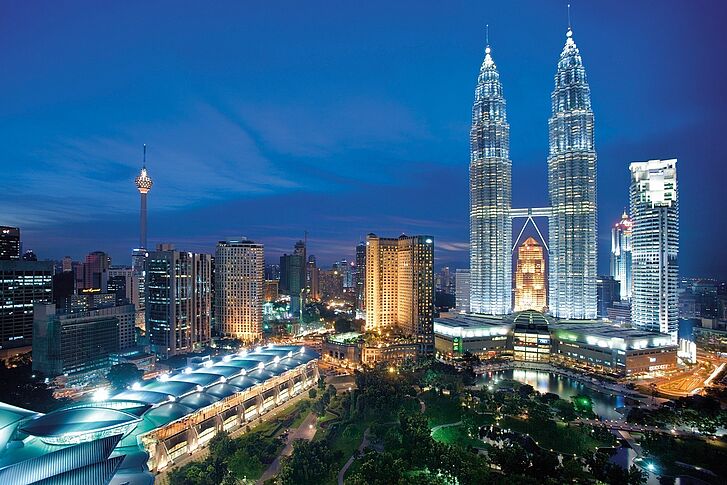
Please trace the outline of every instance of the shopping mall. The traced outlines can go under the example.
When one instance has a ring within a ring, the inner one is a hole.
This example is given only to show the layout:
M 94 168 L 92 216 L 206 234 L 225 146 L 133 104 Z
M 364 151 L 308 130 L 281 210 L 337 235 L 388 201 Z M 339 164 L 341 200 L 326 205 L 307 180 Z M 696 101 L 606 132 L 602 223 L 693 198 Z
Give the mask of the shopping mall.
M 0 483 L 30 483 L 61 477 L 64 484 L 84 477 L 85 483 L 102 483 L 138 485 L 153 483 L 153 474 L 174 464 L 176 460 L 195 451 L 221 431 L 234 431 L 315 385 L 318 379 L 318 354 L 302 346 L 270 346 L 217 357 L 161 376 L 156 380 L 133 384 L 131 388 L 109 396 L 104 390 L 97 392 L 92 400 L 74 403 L 45 415 L 0 403 Z
M 599 321 L 578 321 L 558 320 L 539 312 L 529 310 L 501 317 L 461 314 L 451 314 L 434 320 L 435 350 L 440 357 L 456 358 L 468 353 L 484 358 L 502 358 L 528 362 L 551 363 L 622 377 L 627 377 L 671 370 L 677 366 L 677 347 L 672 345 L 669 335 L 631 328 L 625 328 Z

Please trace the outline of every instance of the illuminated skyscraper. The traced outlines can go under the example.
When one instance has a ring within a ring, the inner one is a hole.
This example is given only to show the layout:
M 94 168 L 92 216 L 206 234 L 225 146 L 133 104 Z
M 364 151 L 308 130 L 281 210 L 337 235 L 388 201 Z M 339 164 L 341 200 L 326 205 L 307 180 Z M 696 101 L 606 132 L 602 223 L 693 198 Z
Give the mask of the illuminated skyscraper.
M 211 337 L 211 255 L 179 251 L 169 244 L 160 244 L 157 250 L 148 253 L 146 265 L 146 328 L 153 352 L 163 358 L 192 351 L 209 342 Z
M 0 226 L 0 260 L 20 260 L 20 230 L 18 227 Z
M 463 312 L 467 313 L 470 312 L 470 269 L 456 269 L 455 278 L 455 307 L 458 312 Z
M 145 316 L 145 311 L 146 291 L 145 287 L 146 279 L 145 268 L 147 253 L 147 195 L 153 185 L 153 181 L 148 175 L 145 164 L 146 160 L 146 145 L 143 146 L 143 163 L 141 171 L 135 180 L 135 184 L 140 194 L 140 232 L 139 247 L 132 250 L 132 268 L 134 273 L 136 292 L 132 299 L 132 303 L 136 306 L 137 314 L 136 325 L 143 329 L 146 327 Z
M 671 334 L 674 345 L 677 341 L 678 319 L 678 272 L 679 226 L 678 195 L 675 159 L 631 163 L 630 208 L 633 220 L 632 239 L 633 286 L 632 301 L 632 322 L 635 326 L 648 330 Z
M 495 315 L 508 314 L 511 310 L 511 265 L 512 223 L 510 218 L 511 200 L 511 179 L 512 165 L 509 156 L 509 125 L 506 118 L 506 105 L 498 72 L 488 44 L 478 78 L 472 112 L 472 124 L 470 134 L 471 157 L 470 164 L 470 304 L 471 312 Z
M 429 236 L 407 236 L 403 235 L 398 238 L 382 238 L 370 233 L 366 240 L 366 330 L 397 329 L 406 335 L 416 337 L 423 352 L 431 352 L 433 348 L 434 275 L 433 268 L 433 239 Z
M 248 342 L 258 341 L 262 338 L 263 306 L 265 295 L 264 269 L 265 265 L 263 244 L 243 238 L 239 240 L 220 241 L 217 246 L 215 257 L 216 272 L 215 277 L 215 314 L 217 327 L 223 335 L 236 338 Z
M 610 275 L 620 283 L 620 296 L 621 300 L 627 300 L 631 298 L 633 282 L 632 281 L 632 228 L 633 224 L 628 214 L 624 211 L 621 220 L 612 227 L 612 240 L 610 266 Z
M 552 113 L 549 123 L 548 183 L 552 213 L 549 222 L 549 305 L 551 313 L 556 317 L 570 319 L 596 319 L 596 280 L 597 258 L 596 209 L 596 156 L 594 140 L 594 116 L 591 108 L 590 91 L 581 57 L 569 26 L 566 36 L 566 42 L 559 59 L 552 96 Z
M 546 293 L 545 262 L 543 248 L 534 238 L 530 237 L 518 248 L 518 255 L 515 276 L 515 302 L 514 311 L 517 312 L 528 310 L 535 310 L 539 312 L 545 311 L 546 305 Z

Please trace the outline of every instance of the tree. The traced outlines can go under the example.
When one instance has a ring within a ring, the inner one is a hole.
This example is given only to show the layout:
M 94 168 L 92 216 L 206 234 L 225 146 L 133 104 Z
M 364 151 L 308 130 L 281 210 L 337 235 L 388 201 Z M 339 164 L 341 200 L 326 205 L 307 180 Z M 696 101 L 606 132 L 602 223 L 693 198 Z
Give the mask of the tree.
M 335 471 L 337 471 L 338 454 L 333 452 L 325 441 L 310 442 L 301 440 L 296 440 L 293 445 L 293 454 L 289 457 L 285 458 L 279 474 L 279 482 L 284 485 L 317 485 L 325 482 L 332 478 Z
M 0 381 L 2 385 L 2 402 L 34 411 L 47 412 L 63 404 L 64 400 L 58 400 L 53 397 L 53 392 L 45 382 L 42 374 L 32 370 L 31 355 L 30 352 L 0 362 Z
M 346 483 L 350 483 L 354 485 L 387 485 L 401 481 L 404 466 L 402 460 L 394 457 L 392 453 L 386 451 L 380 454 L 374 451 L 367 451 L 361 460 L 357 473 L 346 479 Z
M 112 366 L 106 376 L 107 379 L 115 389 L 124 389 L 141 380 L 144 372 L 136 367 L 136 365 L 129 363 L 124 363 L 118 364 Z
M 313 388 L 311 388 L 308 393 L 309 394 L 309 398 L 314 399 L 317 397 L 317 390 Z
M 516 443 L 509 443 L 500 448 L 494 447 L 490 452 L 492 461 L 498 465 L 505 474 L 520 474 L 524 472 L 529 465 L 529 461 L 527 454 L 522 446 Z

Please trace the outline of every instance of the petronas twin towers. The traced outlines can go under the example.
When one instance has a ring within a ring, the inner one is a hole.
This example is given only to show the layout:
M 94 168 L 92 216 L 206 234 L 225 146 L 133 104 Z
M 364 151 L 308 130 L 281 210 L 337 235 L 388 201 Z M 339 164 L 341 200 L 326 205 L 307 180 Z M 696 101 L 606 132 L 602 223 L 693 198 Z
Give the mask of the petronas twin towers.
M 594 116 L 591 108 L 590 93 L 582 60 L 569 27 L 555 76 L 549 132 L 548 183 L 551 207 L 537 211 L 549 215 L 549 310 L 555 317 L 570 319 L 596 319 L 596 155 L 594 145 Z M 512 210 L 512 163 L 509 157 L 509 126 L 506 116 L 506 104 L 498 72 L 488 45 L 478 79 L 472 113 L 470 176 L 470 310 L 475 313 L 500 315 L 512 312 L 512 218 L 523 211 Z

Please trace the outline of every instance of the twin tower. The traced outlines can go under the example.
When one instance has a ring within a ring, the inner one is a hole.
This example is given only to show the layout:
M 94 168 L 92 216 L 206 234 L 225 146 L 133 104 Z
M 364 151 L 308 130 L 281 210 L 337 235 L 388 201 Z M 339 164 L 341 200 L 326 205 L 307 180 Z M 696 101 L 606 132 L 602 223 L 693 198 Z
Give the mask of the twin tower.
M 512 162 L 509 156 L 509 127 L 502 85 L 488 44 L 478 78 L 472 114 L 470 176 L 470 306 L 471 312 L 492 315 L 503 315 L 512 312 L 512 219 L 517 217 L 547 216 L 549 220 L 549 262 L 549 310 L 553 316 L 566 319 L 595 319 L 597 312 L 596 287 L 597 253 L 596 212 L 596 154 L 594 144 L 594 116 L 591 108 L 590 91 L 581 57 L 569 27 L 557 66 L 549 127 L 548 184 L 550 207 L 534 209 L 512 209 Z

